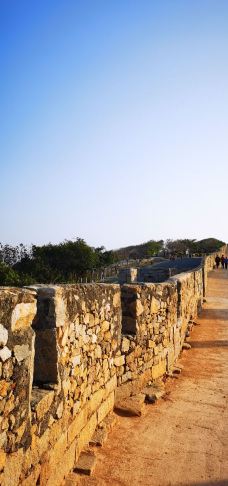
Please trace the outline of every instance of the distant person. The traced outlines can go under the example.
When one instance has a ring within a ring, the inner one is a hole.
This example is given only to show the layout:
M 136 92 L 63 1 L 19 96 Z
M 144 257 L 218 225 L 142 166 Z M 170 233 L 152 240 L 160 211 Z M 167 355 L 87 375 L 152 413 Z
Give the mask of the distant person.
M 228 267 L 228 258 L 226 255 L 224 259 L 225 269 L 227 269 Z
M 217 255 L 215 259 L 216 267 L 218 270 L 220 263 L 221 260 L 219 256 Z
M 221 264 L 223 269 L 224 269 L 225 261 L 224 255 L 222 255 L 221 260 Z

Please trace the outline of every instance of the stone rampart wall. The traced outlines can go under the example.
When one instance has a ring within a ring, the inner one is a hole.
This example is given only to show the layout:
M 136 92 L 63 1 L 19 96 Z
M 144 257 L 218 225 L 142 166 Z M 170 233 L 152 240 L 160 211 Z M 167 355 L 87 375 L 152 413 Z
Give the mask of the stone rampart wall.
M 203 267 L 194 271 L 178 275 L 161 284 L 129 284 L 123 285 L 87 284 L 46 287 L 38 286 L 35 290 L 0 288 L 0 482 L 1 486 L 59 486 L 77 460 L 82 449 L 87 445 L 95 430 L 113 409 L 115 399 L 138 392 L 145 384 L 166 374 L 173 366 L 181 351 L 188 327 L 189 322 L 197 316 L 204 298 L 208 271 L 214 266 L 214 256 L 206 258 Z

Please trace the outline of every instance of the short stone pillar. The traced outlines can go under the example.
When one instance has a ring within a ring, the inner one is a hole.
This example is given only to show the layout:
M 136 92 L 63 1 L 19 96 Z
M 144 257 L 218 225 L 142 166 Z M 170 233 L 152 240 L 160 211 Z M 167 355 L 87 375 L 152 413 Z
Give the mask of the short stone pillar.
M 138 269 L 136 268 L 123 268 L 125 269 L 121 269 L 119 272 L 118 280 L 119 284 L 129 283 L 133 283 L 137 282 L 138 273 Z

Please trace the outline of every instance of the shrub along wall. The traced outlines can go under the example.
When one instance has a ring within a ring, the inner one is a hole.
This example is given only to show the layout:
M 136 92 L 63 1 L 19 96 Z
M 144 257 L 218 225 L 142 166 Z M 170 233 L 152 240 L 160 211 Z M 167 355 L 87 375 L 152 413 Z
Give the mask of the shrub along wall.
M 148 382 L 162 376 L 170 370 L 179 356 L 190 320 L 194 319 L 202 306 L 208 271 L 214 266 L 214 256 L 205 258 L 204 266 L 197 270 L 176 276 L 161 284 L 130 284 L 124 285 L 88 284 L 45 287 L 40 286 L 31 290 L 22 289 L 0 288 L 0 467 L 0 482 L 1 486 L 36 485 L 58 486 L 73 467 L 81 451 L 90 440 L 96 428 L 113 409 L 115 398 L 137 392 Z

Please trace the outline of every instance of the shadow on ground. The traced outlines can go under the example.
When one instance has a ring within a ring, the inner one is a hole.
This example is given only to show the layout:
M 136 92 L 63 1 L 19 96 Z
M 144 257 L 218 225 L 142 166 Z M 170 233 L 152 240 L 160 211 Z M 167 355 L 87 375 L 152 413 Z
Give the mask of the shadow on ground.
M 204 348 L 221 347 L 227 347 L 228 345 L 228 340 L 215 340 L 213 341 L 191 341 L 191 347 L 194 348 Z

